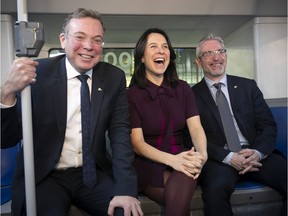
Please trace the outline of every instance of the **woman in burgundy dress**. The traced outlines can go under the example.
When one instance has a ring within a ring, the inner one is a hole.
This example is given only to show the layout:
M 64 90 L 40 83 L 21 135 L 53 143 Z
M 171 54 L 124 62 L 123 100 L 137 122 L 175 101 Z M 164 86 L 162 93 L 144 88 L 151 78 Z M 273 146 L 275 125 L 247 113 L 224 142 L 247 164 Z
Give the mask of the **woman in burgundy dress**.
M 131 138 L 134 149 L 136 153 L 135 160 L 135 166 L 138 176 L 138 190 L 161 205 L 165 207 L 165 215 L 178 216 L 189 215 L 190 209 L 190 203 L 197 184 L 197 179 L 205 162 L 207 161 L 206 139 L 196 107 L 194 95 L 188 83 L 178 79 L 175 62 L 176 56 L 169 39 L 166 33 L 160 29 L 148 29 L 140 38 L 136 45 L 134 54 L 135 68 L 128 91 L 128 95 L 130 114 L 130 121 L 132 129 Z M 190 149 L 185 148 L 184 144 L 183 135 L 186 127 L 188 128 L 194 147 Z

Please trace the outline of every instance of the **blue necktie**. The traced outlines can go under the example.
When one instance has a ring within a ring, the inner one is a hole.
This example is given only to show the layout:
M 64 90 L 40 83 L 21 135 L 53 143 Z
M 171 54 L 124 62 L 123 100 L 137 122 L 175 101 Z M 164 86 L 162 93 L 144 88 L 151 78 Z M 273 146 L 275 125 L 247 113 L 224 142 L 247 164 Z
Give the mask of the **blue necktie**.
M 89 88 L 87 83 L 88 75 L 83 75 L 83 74 L 76 77 L 81 81 L 81 113 L 82 135 L 82 140 L 83 172 L 83 184 L 90 188 L 93 188 L 96 183 L 96 172 L 95 163 L 92 154 L 92 149 L 91 145 L 92 145 L 90 138 L 90 97 Z
M 221 118 L 222 124 L 224 129 L 225 135 L 229 150 L 233 152 L 237 152 L 241 150 L 241 146 L 237 132 L 234 124 L 228 102 L 224 94 L 221 89 L 221 84 L 223 83 L 215 83 L 214 85 L 217 90 L 216 95 L 216 102 Z

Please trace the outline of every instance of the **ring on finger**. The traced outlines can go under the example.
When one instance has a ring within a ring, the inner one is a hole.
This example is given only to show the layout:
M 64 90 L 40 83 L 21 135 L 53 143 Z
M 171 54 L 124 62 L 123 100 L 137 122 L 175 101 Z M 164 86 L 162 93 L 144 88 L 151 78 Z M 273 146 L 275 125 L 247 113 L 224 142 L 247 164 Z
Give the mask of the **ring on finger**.
M 32 80 L 31 84 L 35 84 L 37 80 L 35 79 L 37 78 L 32 78 Z

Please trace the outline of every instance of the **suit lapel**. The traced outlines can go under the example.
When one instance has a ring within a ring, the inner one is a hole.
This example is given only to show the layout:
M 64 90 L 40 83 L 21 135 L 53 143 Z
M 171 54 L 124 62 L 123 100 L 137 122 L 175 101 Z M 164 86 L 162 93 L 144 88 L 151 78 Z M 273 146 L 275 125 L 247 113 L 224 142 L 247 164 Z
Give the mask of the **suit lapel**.
M 103 73 L 102 69 L 101 71 L 100 63 L 99 62 L 96 66 L 95 68 L 94 66 L 92 77 L 92 85 L 91 104 L 91 134 L 95 134 L 96 124 L 100 114 L 100 111 L 104 94 L 105 90 L 108 90 L 104 88 Z M 93 137 L 93 136 L 94 135 L 90 136 Z
M 232 109 L 234 114 L 237 110 L 239 106 L 238 105 L 238 91 L 239 87 L 235 79 L 234 80 L 232 76 L 227 75 L 227 81 L 229 96 Z
M 239 104 L 239 100 L 238 99 L 243 92 L 243 85 L 239 82 L 240 80 L 235 77 L 227 75 L 227 80 L 229 95 L 231 106 L 237 123 L 239 128 L 244 136 L 244 137 L 248 137 L 248 133 L 242 118 L 241 119 L 240 113 L 240 109 L 243 108 L 243 104 Z
M 206 106 L 210 111 L 215 118 L 218 123 L 222 129 L 223 131 L 220 115 L 218 111 L 218 109 L 214 100 L 209 89 L 209 88 L 206 83 L 204 77 L 199 84 L 199 93 L 203 101 L 206 105 Z
M 65 58 L 62 58 L 59 65 L 58 64 L 58 68 L 56 68 L 55 73 L 52 79 L 55 79 L 53 83 L 54 83 L 53 93 L 53 97 L 55 102 L 54 106 L 57 117 L 56 119 L 58 120 L 57 124 L 59 129 L 60 134 L 65 134 L 67 117 L 67 76 L 65 64 Z M 64 141 L 64 135 L 63 137 L 63 143 Z

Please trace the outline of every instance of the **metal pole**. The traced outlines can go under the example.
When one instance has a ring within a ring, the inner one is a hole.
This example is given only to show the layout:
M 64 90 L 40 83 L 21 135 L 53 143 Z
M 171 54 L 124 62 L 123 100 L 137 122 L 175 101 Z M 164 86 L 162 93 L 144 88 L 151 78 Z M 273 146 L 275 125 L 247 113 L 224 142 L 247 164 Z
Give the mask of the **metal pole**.
M 23 136 L 23 140 L 24 162 L 25 182 L 26 204 L 26 211 L 27 215 L 32 216 L 36 216 L 36 201 L 35 184 L 34 161 L 33 139 L 32 124 L 32 119 L 31 96 L 31 88 L 32 87 L 28 86 L 22 90 L 21 95 L 22 118 Z M 18 21 L 28 21 L 27 8 L 27 0 L 17 0 L 17 9 Z

